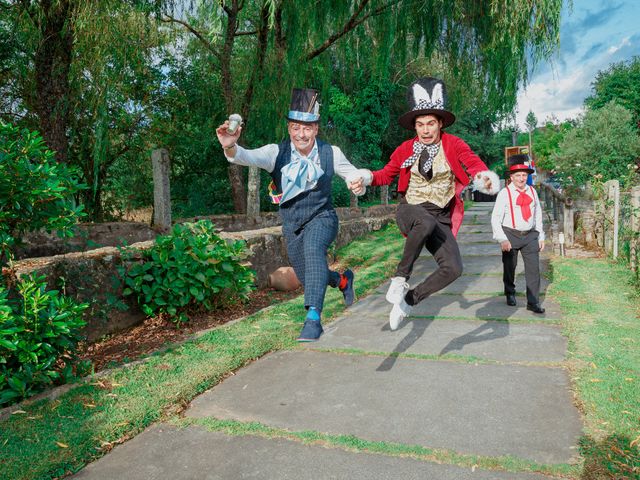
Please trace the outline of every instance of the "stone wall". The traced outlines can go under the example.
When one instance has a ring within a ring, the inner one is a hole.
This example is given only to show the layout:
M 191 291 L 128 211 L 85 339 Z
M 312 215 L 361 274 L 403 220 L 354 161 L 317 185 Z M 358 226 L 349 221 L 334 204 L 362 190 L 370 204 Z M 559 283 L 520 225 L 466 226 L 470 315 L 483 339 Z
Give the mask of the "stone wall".
M 88 323 L 85 332 L 90 341 L 124 329 L 141 322 L 145 316 L 133 302 L 123 302 L 122 292 L 123 286 L 116 271 L 123 261 L 119 248 L 110 246 L 83 252 L 76 252 L 46 257 L 25 259 L 15 262 L 12 274 L 16 276 L 34 272 L 46 275 L 50 287 L 61 290 L 80 301 L 89 302 L 91 306 L 85 317 Z M 259 288 L 268 286 L 268 275 L 279 267 L 288 265 L 285 246 L 280 226 L 271 226 L 265 228 L 234 232 L 221 231 L 221 237 L 233 240 L 245 240 L 250 253 L 248 260 L 256 273 L 256 283 Z M 369 232 L 377 230 L 394 220 L 395 206 L 381 206 L 368 209 L 340 209 L 341 222 L 336 244 L 338 248 Z M 153 240 L 130 244 L 132 249 L 143 250 L 152 248 Z M 131 259 L 135 262 L 140 256 Z
M 15 258 L 20 259 L 58 255 L 74 252 L 87 251 L 108 246 L 122 246 L 155 239 L 159 232 L 155 231 L 150 225 L 140 222 L 107 222 L 98 224 L 88 223 L 78 224 L 74 229 L 74 236 L 70 238 L 60 238 L 55 235 L 44 232 L 31 233 L 24 238 L 24 245 L 15 251 Z M 210 219 L 222 232 L 236 232 L 268 228 L 280 225 L 280 220 L 277 212 L 263 212 L 260 216 L 253 218 L 239 214 L 202 216 L 175 220 L 176 223 L 193 222 L 204 219 Z M 356 218 L 363 218 L 394 214 L 396 205 L 379 205 L 367 208 L 340 208 L 336 209 L 339 219 L 344 221 Z

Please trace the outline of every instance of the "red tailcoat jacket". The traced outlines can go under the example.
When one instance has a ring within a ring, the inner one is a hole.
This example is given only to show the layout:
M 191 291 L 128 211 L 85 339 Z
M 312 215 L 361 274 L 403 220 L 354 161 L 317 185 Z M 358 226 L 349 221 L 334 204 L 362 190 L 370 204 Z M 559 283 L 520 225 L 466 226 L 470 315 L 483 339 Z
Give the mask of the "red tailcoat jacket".
M 454 205 L 451 211 L 451 227 L 453 235 L 457 236 L 464 214 L 464 207 L 460 192 L 469 184 L 469 174 L 473 177 L 488 170 L 487 166 L 470 148 L 462 139 L 446 132 L 442 132 L 441 136 L 442 146 L 447 161 L 450 166 L 455 178 L 455 186 Z M 398 192 L 403 194 L 408 190 L 411 166 L 400 169 L 403 162 L 413 154 L 413 143 L 419 140 L 415 137 L 398 146 L 391 156 L 389 162 L 381 169 L 373 172 L 372 186 L 388 185 L 392 183 L 395 178 L 399 173 L 398 186 Z

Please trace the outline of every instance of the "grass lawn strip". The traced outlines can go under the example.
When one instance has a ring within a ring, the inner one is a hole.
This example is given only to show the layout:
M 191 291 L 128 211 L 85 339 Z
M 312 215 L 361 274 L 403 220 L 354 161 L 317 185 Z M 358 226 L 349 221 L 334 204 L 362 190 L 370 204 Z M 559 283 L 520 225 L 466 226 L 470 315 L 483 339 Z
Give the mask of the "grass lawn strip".
M 608 478 L 640 478 L 640 324 L 638 292 L 631 283 L 631 275 L 627 269 L 602 259 L 560 259 L 553 260 L 553 281 L 549 292 L 561 305 L 565 322 L 564 332 L 568 338 L 569 362 L 577 403 L 585 418 L 587 434 L 581 439 L 581 452 L 585 458 L 585 471 L 583 479 Z

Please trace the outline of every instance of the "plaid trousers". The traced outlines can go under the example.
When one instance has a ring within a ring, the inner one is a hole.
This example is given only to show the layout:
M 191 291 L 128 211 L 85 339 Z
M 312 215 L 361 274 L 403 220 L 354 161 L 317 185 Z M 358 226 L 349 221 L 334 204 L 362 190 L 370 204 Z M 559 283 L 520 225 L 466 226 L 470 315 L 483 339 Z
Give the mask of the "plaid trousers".
M 327 286 L 337 287 L 340 280 L 339 273 L 329 270 L 327 259 L 327 252 L 330 245 L 336 238 L 338 230 L 338 219 L 336 213 L 332 208 L 321 212 L 301 227 L 296 230 L 283 224 L 283 232 L 286 242 L 289 260 L 297 276 L 304 288 L 305 308 L 314 307 L 322 311 Z

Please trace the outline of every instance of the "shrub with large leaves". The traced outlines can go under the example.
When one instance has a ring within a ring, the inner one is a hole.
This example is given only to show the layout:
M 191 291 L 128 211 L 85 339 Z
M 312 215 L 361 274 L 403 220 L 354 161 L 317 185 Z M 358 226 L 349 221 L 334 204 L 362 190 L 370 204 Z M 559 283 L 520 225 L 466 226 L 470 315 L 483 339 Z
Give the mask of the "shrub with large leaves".
M 57 163 L 53 152 L 47 148 L 39 134 L 25 129 L 18 128 L 0 121 L 0 261 L 3 255 L 8 256 L 12 248 L 24 233 L 41 229 L 56 231 L 61 235 L 72 236 L 72 228 L 80 216 L 84 215 L 82 206 L 76 206 L 73 197 L 83 186 L 77 182 L 77 171 L 70 167 Z
M 23 276 L 16 286 L 17 300 L 10 299 L 6 289 L 0 285 L 0 406 L 18 401 L 42 390 L 50 385 L 64 383 L 75 377 L 76 358 L 74 350 L 81 338 L 80 330 L 86 324 L 81 315 L 89 304 L 79 304 L 55 290 L 46 291 L 46 281 L 44 276 Z
M 184 321 L 186 317 L 184 312 L 189 309 L 200 309 L 213 310 L 236 300 L 245 299 L 253 288 L 254 274 L 243 262 L 247 250 L 243 242 L 227 242 L 216 233 L 214 225 L 208 219 L 193 223 L 175 224 L 170 235 L 158 237 L 153 248 L 143 253 L 143 261 L 132 265 L 126 271 L 122 270 L 125 283 L 124 295 L 135 295 L 144 312 L 148 315 L 159 313 L 169 314 L 176 322 Z

